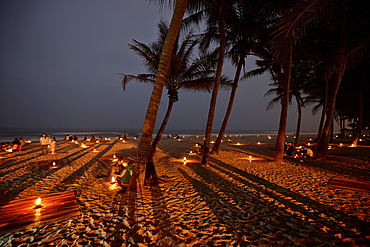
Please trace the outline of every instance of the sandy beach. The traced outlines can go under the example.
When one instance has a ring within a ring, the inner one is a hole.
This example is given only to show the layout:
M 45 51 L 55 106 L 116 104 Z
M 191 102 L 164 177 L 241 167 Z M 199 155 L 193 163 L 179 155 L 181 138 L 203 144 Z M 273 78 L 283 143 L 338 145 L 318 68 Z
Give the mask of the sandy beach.
M 328 183 L 334 178 L 348 179 L 370 183 L 370 146 L 363 145 L 353 148 L 346 146 L 344 140 L 336 140 L 329 151 L 327 161 L 287 158 L 284 163 L 278 164 L 271 162 L 274 154 L 275 136 L 270 139 L 265 136 L 229 136 L 224 139 L 219 155 L 211 156 L 209 165 L 204 166 L 197 163 L 202 156 L 195 154 L 195 143 L 202 143 L 202 138 L 162 139 L 155 157 L 155 166 L 158 176 L 165 179 L 157 186 L 140 188 L 136 202 L 136 224 L 131 224 L 127 218 L 127 203 L 126 193 L 121 193 L 120 188 L 97 177 L 108 174 L 109 170 L 102 165 L 98 158 L 118 156 L 130 157 L 135 156 L 139 140 L 131 139 L 124 142 L 115 139 L 102 143 L 84 143 L 89 146 L 82 149 L 80 140 L 78 144 L 58 140 L 56 154 L 42 154 L 38 142 L 27 144 L 22 152 L 0 153 L 0 194 L 2 207 L 11 201 L 56 193 L 74 192 L 79 209 L 79 215 L 61 220 L 9 231 L 4 230 L 0 235 L 0 246 L 274 246 L 370 246 L 370 193 L 358 191 L 328 187 Z M 57 169 L 32 169 L 42 162 L 58 160 L 64 165 Z M 309 142 L 310 136 L 301 136 L 301 142 Z

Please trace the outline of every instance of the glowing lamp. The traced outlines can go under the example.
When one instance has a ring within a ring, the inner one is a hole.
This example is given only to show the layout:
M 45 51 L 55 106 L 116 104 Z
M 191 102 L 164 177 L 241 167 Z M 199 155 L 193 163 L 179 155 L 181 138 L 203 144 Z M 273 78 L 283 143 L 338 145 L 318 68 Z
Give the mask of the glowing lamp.
M 355 147 L 355 145 L 353 144 L 351 144 L 351 147 Z
M 115 153 L 113 156 L 114 160 L 116 157 Z
M 260 145 L 262 143 L 259 142 L 256 144 Z
M 41 208 L 42 206 L 41 202 L 42 202 L 41 198 L 39 197 L 38 197 L 35 202 L 35 208 Z
M 115 183 L 116 182 L 116 178 L 113 176 L 112 175 L 111 182 L 111 183 Z
M 53 162 L 52 166 L 53 165 L 54 168 L 56 166 L 56 162 Z
M 331 146 L 328 146 L 328 149 L 331 149 Z
M 259 135 L 256 136 L 259 137 Z
M 181 140 L 182 139 L 178 139 L 179 143 Z
M 341 142 L 340 144 L 341 148 L 343 145 Z
M 187 160 L 185 156 L 183 159 L 183 164 L 186 165 Z
M 235 145 L 241 145 L 239 142 Z
M 189 152 L 192 153 L 192 151 Z
M 209 143 L 213 143 L 212 144 L 216 142 L 212 141 Z

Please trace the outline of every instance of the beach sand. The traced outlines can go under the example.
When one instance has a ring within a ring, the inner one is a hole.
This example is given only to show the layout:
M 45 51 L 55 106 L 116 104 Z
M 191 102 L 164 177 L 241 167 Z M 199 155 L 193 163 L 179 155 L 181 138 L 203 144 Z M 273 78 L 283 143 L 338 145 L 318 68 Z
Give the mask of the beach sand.
M 136 223 L 131 223 L 127 217 L 127 195 L 98 177 L 109 173 L 96 158 L 118 156 L 135 157 L 139 140 L 130 139 L 125 142 L 114 140 L 104 143 L 86 143 L 90 147 L 84 148 L 71 142 L 58 141 L 56 154 L 42 154 L 38 143 L 27 144 L 22 152 L 0 153 L 0 205 L 4 205 L 13 200 L 22 199 L 58 192 L 74 191 L 80 211 L 79 215 L 61 220 L 1 233 L 0 246 L 208 246 L 370 246 L 370 193 L 326 187 L 332 178 L 352 179 L 370 182 L 370 168 L 369 145 L 352 148 L 332 145 L 327 161 L 288 158 L 281 164 L 270 162 L 274 155 L 275 135 L 270 139 L 265 136 L 227 136 L 224 140 L 219 155 L 210 156 L 210 164 L 206 166 L 197 163 L 202 156 L 194 154 L 196 143 L 202 143 L 202 138 L 162 139 L 155 157 L 155 166 L 158 176 L 165 179 L 157 186 L 140 188 L 136 202 Z M 58 169 L 36 170 L 37 164 L 52 160 L 64 161 L 65 166 Z M 309 141 L 310 136 L 301 136 L 301 142 Z

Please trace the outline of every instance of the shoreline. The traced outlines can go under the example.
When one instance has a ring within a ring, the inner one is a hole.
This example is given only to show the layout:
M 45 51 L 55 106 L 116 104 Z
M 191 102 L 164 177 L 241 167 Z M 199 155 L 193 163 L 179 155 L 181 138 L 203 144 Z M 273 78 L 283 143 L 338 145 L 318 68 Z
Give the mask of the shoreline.
M 210 157 L 210 165 L 206 166 L 181 162 L 183 157 L 194 160 L 200 160 L 200 155 L 191 155 L 187 152 L 194 150 L 195 143 L 201 142 L 203 138 L 162 139 L 155 156 L 155 168 L 159 177 L 169 177 L 157 187 L 143 187 L 136 200 L 136 224 L 130 224 L 127 218 L 127 203 L 124 193 L 120 193 L 95 177 L 109 172 L 102 169 L 96 161 L 98 157 L 127 156 L 135 156 L 139 140 L 128 140 L 124 143 L 115 139 L 105 143 L 91 143 L 86 150 L 71 142 L 61 141 L 57 143 L 57 154 L 40 155 L 40 150 L 37 143 L 26 144 L 24 151 L 0 155 L 5 157 L 0 162 L 11 161 L 0 167 L 0 193 L 11 200 L 22 199 L 57 192 L 74 191 L 80 212 L 80 216 L 0 234 L 0 246 L 26 246 L 35 244 L 65 246 L 84 246 L 88 245 L 109 246 L 121 245 L 146 246 L 219 246 L 271 245 L 278 246 L 309 245 L 313 246 L 325 243 L 329 245 L 338 245 L 365 246 L 370 240 L 370 194 L 326 187 L 333 176 L 370 182 L 370 159 L 363 149 L 369 149 L 369 146 L 357 148 L 339 147 L 329 151 L 329 159 L 325 161 L 306 160 L 302 163 L 292 158 L 286 158 L 283 164 L 265 161 L 250 161 L 245 159 L 251 155 L 271 159 L 274 152 L 274 138 L 270 140 L 266 136 L 230 137 L 230 140 L 222 144 L 220 154 Z M 61 168 L 49 171 L 32 171 L 26 170 L 37 162 L 47 161 L 53 159 L 69 159 L 72 164 Z M 304 135 L 301 142 L 311 137 Z

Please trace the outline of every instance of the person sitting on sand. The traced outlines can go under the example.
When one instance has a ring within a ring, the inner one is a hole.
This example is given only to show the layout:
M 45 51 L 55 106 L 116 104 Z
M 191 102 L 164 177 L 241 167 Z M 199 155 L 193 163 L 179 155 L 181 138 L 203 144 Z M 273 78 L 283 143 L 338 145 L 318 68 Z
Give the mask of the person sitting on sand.
M 95 142 L 96 140 L 95 136 L 93 135 L 92 135 L 90 140 L 91 142 Z
M 292 156 L 295 150 L 294 144 L 292 142 L 288 142 L 286 145 L 286 155 L 288 156 Z
M 56 149 L 56 145 L 57 143 L 55 137 L 52 137 L 52 139 L 50 145 L 51 153 L 54 154 Z
M 305 156 L 309 157 L 313 157 L 314 154 L 313 153 L 312 149 L 311 149 L 306 145 L 305 144 L 302 148 L 302 153 L 305 158 Z

